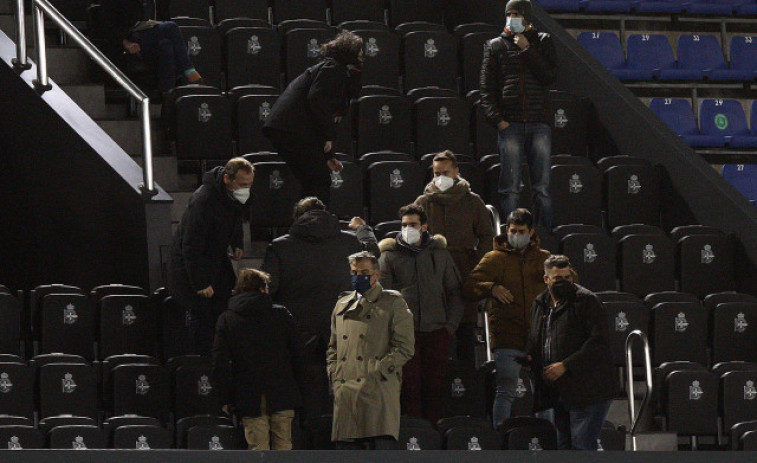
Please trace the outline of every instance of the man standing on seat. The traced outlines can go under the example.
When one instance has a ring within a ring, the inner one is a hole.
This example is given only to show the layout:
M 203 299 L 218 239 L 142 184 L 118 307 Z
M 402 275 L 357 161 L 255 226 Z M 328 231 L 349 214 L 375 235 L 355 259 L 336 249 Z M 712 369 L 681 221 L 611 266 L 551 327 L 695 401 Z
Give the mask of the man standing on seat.
M 321 48 L 322 61 L 308 69 L 290 83 L 275 103 L 262 131 L 271 141 L 278 154 L 283 157 L 302 187 L 302 196 L 315 196 L 328 206 L 330 198 L 331 171 L 339 171 L 343 168 L 333 149 L 338 121 L 347 115 L 350 98 L 359 94 L 363 51 L 363 38 L 345 30 Z
M 443 235 L 447 240 L 447 248 L 455 263 L 463 282 L 470 272 L 487 252 L 491 251 L 494 234 L 490 218 L 484 202 L 478 195 L 472 192 L 470 184 L 460 176 L 456 156 L 449 149 L 436 155 L 433 160 L 434 179 L 426 186 L 424 193 L 416 199 L 415 204 L 423 207 L 428 216 L 428 228 L 430 233 Z M 468 304 L 462 321 L 457 332 L 458 338 L 457 352 L 461 359 L 474 361 L 474 329 L 477 319 L 475 304 Z
M 377 439 L 398 439 L 400 422 L 400 394 L 402 378 L 402 368 L 414 353 L 414 339 L 413 318 L 400 292 L 383 289 L 379 282 L 380 276 L 378 260 L 372 253 L 364 251 L 349 256 L 353 291 L 340 298 L 335 307 L 331 319 L 331 334 L 327 355 L 328 377 L 333 387 L 334 395 L 332 438 L 338 449 L 373 449 Z
M 195 354 L 210 355 L 216 319 L 227 307 L 235 279 L 230 259 L 239 260 L 243 255 L 243 233 L 242 226 L 246 204 L 254 178 L 254 166 L 242 158 L 233 158 L 223 167 L 217 167 L 203 174 L 203 185 L 194 192 L 174 234 L 168 276 L 168 291 L 181 306 L 188 310 L 191 316 L 189 323 L 189 339 Z
M 444 400 L 448 388 L 447 377 L 450 341 L 463 315 L 464 305 L 461 295 L 460 278 L 443 236 L 429 234 L 426 213 L 422 207 L 412 204 L 399 209 L 403 229 L 396 237 L 382 240 L 379 244 L 382 253 L 380 259 L 381 283 L 384 288 L 400 291 L 413 315 L 415 332 L 415 356 L 405 365 L 402 387 L 402 414 L 425 418 L 435 424 L 444 414 Z
M 533 25 L 530 0 L 511 0 L 506 4 L 507 26 L 500 36 L 487 42 L 485 46 L 480 81 L 480 101 L 487 120 L 498 129 L 498 145 L 501 167 L 498 189 L 501 200 L 501 211 L 504 217 L 519 206 L 521 187 L 521 167 L 523 163 L 528 163 L 535 208 L 535 223 L 551 231 L 552 209 L 549 188 L 550 181 L 551 129 L 545 120 L 544 109 L 548 88 L 556 78 L 556 52 L 550 35 L 536 30 Z
M 489 299 L 488 311 L 492 348 L 496 364 L 496 393 L 492 409 L 493 425 L 496 427 L 511 415 L 512 404 L 515 398 L 521 367 L 519 360 L 525 357 L 524 351 L 529 332 L 530 322 L 529 310 L 537 295 L 545 289 L 543 278 L 543 265 L 550 253 L 539 248 L 539 239 L 535 234 L 532 217 L 529 211 L 521 208 L 511 212 L 506 221 L 506 233 L 495 238 L 494 250 L 486 254 L 467 279 L 464 286 L 464 295 L 471 300 Z
M 526 361 L 530 364 L 534 385 L 534 408 L 538 411 L 554 408 L 554 422 L 558 432 L 558 449 L 597 450 L 597 441 L 612 400 L 616 396 L 615 377 L 608 337 L 608 320 L 599 300 L 594 293 L 574 283 L 575 275 L 566 256 L 552 255 L 544 263 L 544 281 L 548 289 L 537 297 L 531 310 L 531 322 Z

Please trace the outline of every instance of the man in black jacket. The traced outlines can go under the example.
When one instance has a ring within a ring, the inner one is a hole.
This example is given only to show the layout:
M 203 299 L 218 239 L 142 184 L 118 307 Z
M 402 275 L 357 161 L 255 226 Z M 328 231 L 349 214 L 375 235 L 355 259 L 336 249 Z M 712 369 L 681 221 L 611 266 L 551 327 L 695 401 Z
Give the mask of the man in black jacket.
M 242 226 L 245 207 L 254 178 L 254 168 L 249 162 L 241 158 L 233 158 L 223 167 L 216 167 L 203 175 L 203 185 L 194 192 L 174 234 L 168 276 L 168 288 L 170 293 L 180 305 L 190 311 L 189 335 L 195 354 L 209 355 L 213 337 L 213 331 L 217 316 L 226 309 L 235 278 L 230 259 L 239 260 L 243 254 L 243 235 Z
M 285 307 L 273 304 L 268 292 L 269 275 L 256 269 L 242 269 L 239 274 L 234 295 L 229 302 L 229 309 L 218 318 L 213 349 L 213 375 L 225 414 L 233 413 L 243 421 L 247 443 L 251 450 L 292 450 L 291 427 L 296 409 L 301 403 L 304 367 L 303 348 L 292 316 Z
M 526 360 L 531 367 L 534 384 L 535 411 L 554 408 L 554 419 L 558 434 L 558 448 L 563 449 L 597 450 L 597 440 L 611 402 L 616 393 L 614 372 L 609 347 L 607 318 L 596 295 L 573 282 L 573 274 L 568 257 L 554 254 L 544 262 L 545 274 L 544 279 L 548 289 L 537 297 L 531 309 L 531 328 L 526 350 L 528 354 Z
M 531 4 L 529 0 L 511 0 L 506 4 L 507 26 L 500 36 L 487 42 L 485 46 L 480 81 L 480 103 L 489 122 L 497 128 L 501 170 L 498 187 L 498 192 L 501 198 L 501 213 L 505 216 L 518 207 L 521 188 L 521 166 L 525 161 L 529 165 L 531 184 L 534 199 L 536 224 L 551 230 L 552 207 L 549 193 L 551 142 L 551 128 L 545 123 L 544 106 L 548 88 L 556 78 L 556 52 L 550 35 L 536 30 L 532 23 Z

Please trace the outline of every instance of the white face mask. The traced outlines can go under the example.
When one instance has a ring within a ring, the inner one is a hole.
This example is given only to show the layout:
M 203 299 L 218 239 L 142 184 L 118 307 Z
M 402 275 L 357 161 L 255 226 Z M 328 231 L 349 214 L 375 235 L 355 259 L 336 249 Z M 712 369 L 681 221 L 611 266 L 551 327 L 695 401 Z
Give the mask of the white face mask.
M 450 188 L 454 185 L 454 181 L 452 178 L 442 175 L 441 175 L 434 178 L 434 183 L 438 189 L 444 192 Z
M 419 230 L 409 226 L 403 228 L 401 232 L 401 236 L 404 241 L 409 244 L 414 245 L 419 243 L 421 239 L 421 233 Z
M 236 189 L 232 191 L 233 196 L 236 200 L 242 204 L 245 204 L 248 200 L 250 196 L 250 188 L 244 188 L 240 189 Z
M 510 30 L 512 33 L 517 34 L 523 33 L 525 31 L 525 27 L 523 23 L 523 18 L 508 17 L 506 21 L 506 28 Z

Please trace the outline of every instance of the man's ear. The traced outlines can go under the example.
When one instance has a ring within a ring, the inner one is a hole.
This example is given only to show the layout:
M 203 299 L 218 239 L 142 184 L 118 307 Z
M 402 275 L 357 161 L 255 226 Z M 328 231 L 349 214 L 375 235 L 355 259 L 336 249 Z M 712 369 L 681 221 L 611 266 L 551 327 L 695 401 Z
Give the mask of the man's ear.
M 531 228 L 529 234 L 532 238 L 534 236 L 535 232 L 535 228 Z
M 544 282 L 546 284 L 548 284 L 549 280 L 548 276 L 546 275 L 543 276 Z
M 427 231 L 428 229 L 428 224 L 424 224 L 421 226 L 421 230 L 420 230 L 422 233 Z
M 229 185 L 230 184 L 232 180 L 228 174 L 224 173 L 223 176 L 223 181 L 225 185 Z

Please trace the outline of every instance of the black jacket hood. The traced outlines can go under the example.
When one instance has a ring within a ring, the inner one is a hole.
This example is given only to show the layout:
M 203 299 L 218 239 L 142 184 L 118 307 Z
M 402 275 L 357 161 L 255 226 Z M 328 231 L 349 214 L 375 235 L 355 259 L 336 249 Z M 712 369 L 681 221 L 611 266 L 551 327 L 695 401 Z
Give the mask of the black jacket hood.
M 229 310 L 242 316 L 247 318 L 259 315 L 271 309 L 273 305 L 271 297 L 267 294 L 259 292 L 247 292 L 233 296 L 229 301 Z
M 327 211 L 321 210 L 312 210 L 300 216 L 290 229 L 290 233 L 292 236 L 305 241 L 316 242 L 321 241 L 338 236 L 341 232 L 340 225 L 338 219 Z

